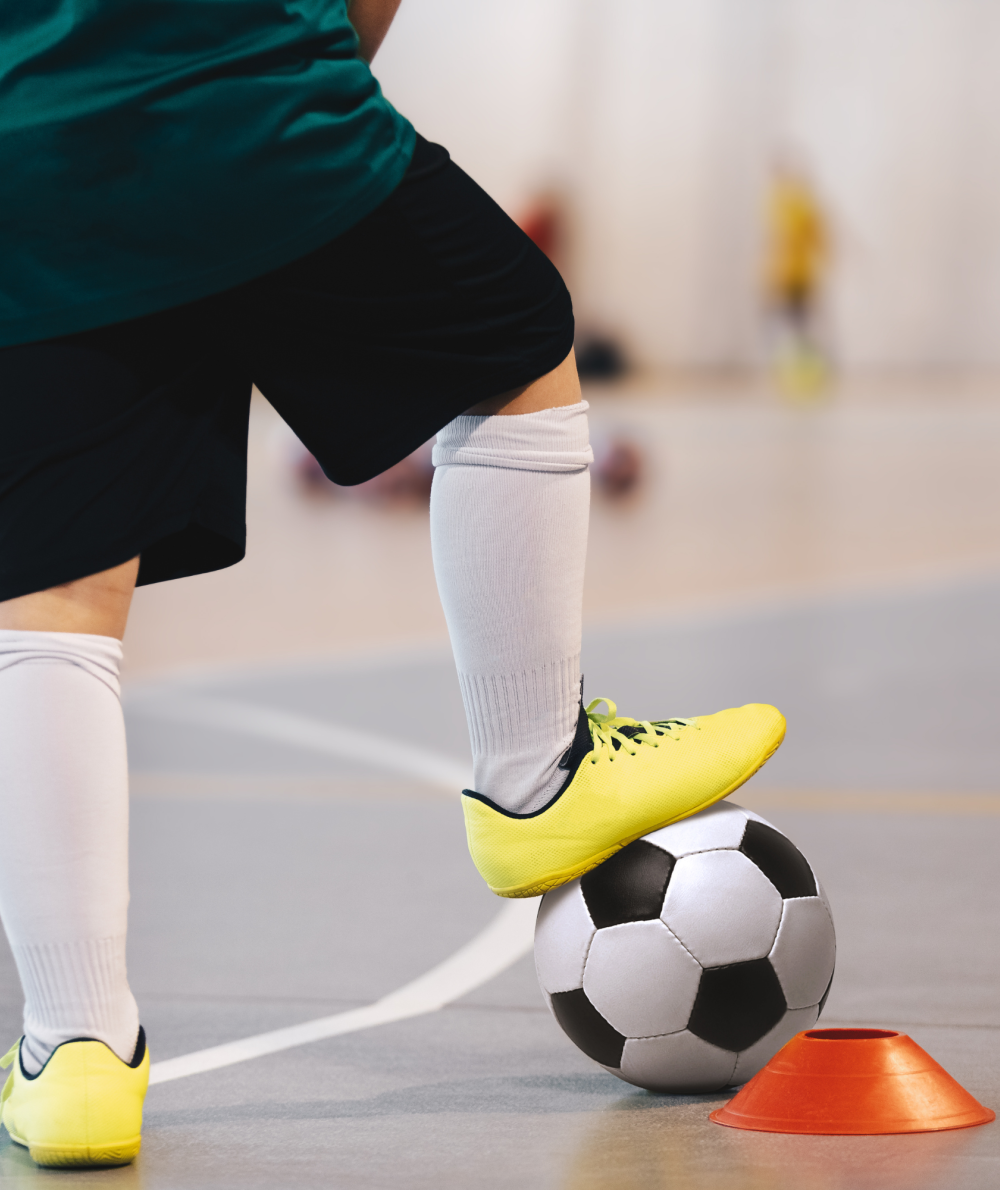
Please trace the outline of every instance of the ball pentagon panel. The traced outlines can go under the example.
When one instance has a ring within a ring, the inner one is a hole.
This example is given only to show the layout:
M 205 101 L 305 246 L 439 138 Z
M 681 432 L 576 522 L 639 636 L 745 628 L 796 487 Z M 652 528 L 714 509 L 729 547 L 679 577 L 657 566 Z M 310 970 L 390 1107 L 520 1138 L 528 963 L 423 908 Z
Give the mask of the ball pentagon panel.
M 679 859 L 665 897 L 661 919 L 704 967 L 717 967 L 764 957 L 772 948 L 781 918 L 782 900 L 777 890 L 751 860 L 738 851 L 724 850 L 699 853 Z
M 550 1006 L 557 1021 L 567 1035 L 587 1056 L 604 1066 L 614 1069 L 619 1066 L 626 1038 L 605 1019 L 590 1002 L 583 989 L 554 994 L 549 998 Z
M 831 979 L 820 1000 L 818 1006 L 818 1015 L 822 1015 L 831 991 L 834 976 L 831 974 Z
M 789 839 L 775 828 L 762 821 L 749 820 L 746 826 L 739 850 L 753 861 L 775 886 L 783 898 L 791 898 L 816 896 L 818 891 L 815 877 L 808 862 Z
M 767 958 L 706 970 L 703 974 L 687 1028 L 701 1038 L 721 1048 L 737 1052 L 747 1049 L 759 1041 L 783 1018 L 787 1008 L 779 980 Z
M 583 985 L 590 1002 L 612 1026 L 627 1037 L 642 1037 L 676 1032 L 684 1028 L 691 1013 L 702 976 L 701 967 L 659 920 L 629 923 L 597 931 L 586 962 Z
M 740 808 L 748 820 L 756 821 L 764 825 L 773 827 L 773 824 L 758 814 L 744 807 Z
M 633 842 L 581 878 L 580 885 L 590 916 L 598 928 L 658 918 L 675 862 L 674 856 L 645 838 Z

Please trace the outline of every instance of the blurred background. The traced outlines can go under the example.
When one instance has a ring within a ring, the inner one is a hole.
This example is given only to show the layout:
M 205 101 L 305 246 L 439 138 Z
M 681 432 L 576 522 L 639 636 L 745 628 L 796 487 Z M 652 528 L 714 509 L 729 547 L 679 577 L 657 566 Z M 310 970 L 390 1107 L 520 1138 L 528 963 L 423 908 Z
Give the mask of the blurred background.
M 1000 565 L 997 458 L 1000 435 L 1000 124 L 1000 75 L 993 64 L 1000 6 L 979 0 L 625 0 L 612 9 L 593 0 L 406 0 L 375 65 L 385 91 L 426 137 L 438 140 L 556 260 L 572 287 L 598 460 L 586 606 L 587 624 L 975 572 Z M 339 493 L 323 480 L 259 396 L 252 415 L 248 560 L 230 571 L 139 591 L 127 641 L 131 677 L 202 665 L 342 652 L 445 637 L 428 552 L 426 451 L 381 483 Z
M 566 269 L 584 326 L 619 336 L 637 365 L 671 371 L 746 370 L 764 358 L 759 304 L 762 216 L 776 165 L 796 162 L 814 186 L 833 230 L 827 311 L 838 363 L 849 369 L 935 370 L 991 368 L 1000 360 L 1000 128 L 993 116 L 1000 102 L 1000 76 L 995 69 L 1000 7 L 981 0 L 624 0 L 613 8 L 596 0 L 406 0 L 376 66 L 387 93 L 427 137 L 438 139 L 507 210 L 519 216 L 548 194 L 566 204 Z

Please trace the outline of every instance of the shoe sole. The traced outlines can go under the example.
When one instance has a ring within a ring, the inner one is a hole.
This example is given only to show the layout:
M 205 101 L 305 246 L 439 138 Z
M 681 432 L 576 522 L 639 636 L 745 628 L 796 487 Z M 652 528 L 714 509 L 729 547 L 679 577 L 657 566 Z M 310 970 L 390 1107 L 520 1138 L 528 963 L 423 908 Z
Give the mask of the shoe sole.
M 36 1164 L 43 1167 L 64 1168 L 113 1167 L 128 1164 L 138 1155 L 141 1145 L 141 1136 L 97 1147 L 74 1145 L 33 1145 L 27 1140 L 12 1133 L 8 1128 L 8 1133 L 12 1141 L 28 1149 L 29 1155 Z
M 768 751 L 757 762 L 726 789 L 682 814 L 672 816 L 654 825 L 646 827 L 618 842 L 609 848 L 575 865 L 529 884 L 500 889 L 490 886 L 493 893 L 501 897 L 515 899 L 534 897 L 561 886 L 589 872 L 631 843 L 655 831 L 691 816 L 728 797 L 750 779 L 774 754 L 785 738 L 785 726 L 781 731 Z

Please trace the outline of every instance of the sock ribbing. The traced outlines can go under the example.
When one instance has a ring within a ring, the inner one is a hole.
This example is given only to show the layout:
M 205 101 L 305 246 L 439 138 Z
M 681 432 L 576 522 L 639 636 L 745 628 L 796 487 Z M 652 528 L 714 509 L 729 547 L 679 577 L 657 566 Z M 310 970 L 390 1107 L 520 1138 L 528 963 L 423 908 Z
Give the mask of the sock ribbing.
M 516 813 L 530 812 L 547 803 L 564 775 L 558 768 L 559 760 L 572 743 L 577 726 L 580 683 L 580 654 L 536 669 L 512 674 L 458 675 L 470 733 L 477 788 L 496 792 L 504 808 Z
M 24 1065 L 29 1074 L 38 1072 L 57 1045 L 83 1036 L 105 1042 L 124 1062 L 132 1059 L 139 1029 L 138 1009 L 127 983 L 125 961 L 125 936 L 33 945 L 15 944 L 12 948 L 26 998 L 25 1020 Z
M 449 627 L 472 744 L 475 790 L 511 812 L 530 812 L 548 802 L 562 774 L 557 767 L 576 731 L 580 692 L 581 605 L 589 504 L 587 404 L 580 404 L 523 415 L 457 418 L 439 435 L 434 457 L 436 467 L 431 504 L 431 532 L 438 586 Z
M 577 725 L 580 679 L 580 658 L 579 654 L 536 669 L 512 674 L 459 674 L 459 682 L 470 725 L 470 736 L 474 754 L 512 754 L 534 747 L 539 741 L 569 736 L 571 741 Z
M 0 815 L 8 842 L 0 869 L 0 911 L 25 992 L 25 1066 L 30 1074 L 41 1067 L 58 1044 L 85 1036 L 105 1042 L 124 1060 L 132 1055 L 138 1032 L 138 1013 L 126 980 L 125 955 L 128 897 L 128 786 L 125 736 L 119 694 L 120 641 L 89 634 L 0 630 Z

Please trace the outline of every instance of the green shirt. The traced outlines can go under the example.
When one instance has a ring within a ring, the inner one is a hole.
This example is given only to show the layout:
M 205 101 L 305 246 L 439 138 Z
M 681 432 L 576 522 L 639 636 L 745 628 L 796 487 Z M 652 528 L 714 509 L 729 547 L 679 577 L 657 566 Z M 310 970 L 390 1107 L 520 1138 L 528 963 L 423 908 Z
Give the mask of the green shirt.
M 356 57 L 356 36 L 347 18 L 346 0 L 0 0 L 0 346 L 67 334 L 153 312 L 226 289 L 301 256 L 349 228 L 390 194 L 407 168 L 414 144 L 414 130 L 385 100 L 366 63 Z

